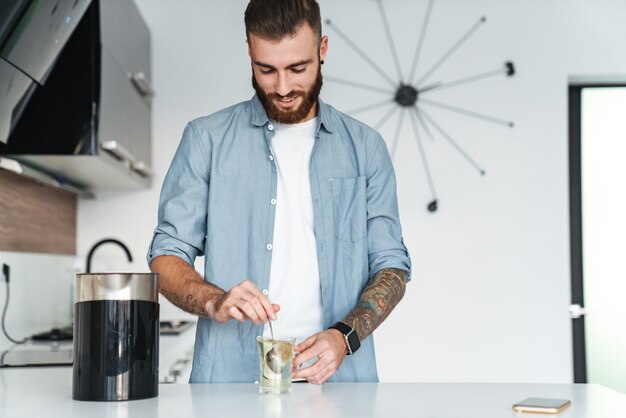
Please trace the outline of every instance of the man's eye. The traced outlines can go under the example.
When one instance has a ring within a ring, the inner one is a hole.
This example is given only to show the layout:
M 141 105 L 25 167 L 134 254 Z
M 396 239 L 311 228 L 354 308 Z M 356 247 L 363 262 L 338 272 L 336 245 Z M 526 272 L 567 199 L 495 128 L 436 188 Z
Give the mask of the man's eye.
M 260 69 L 260 72 L 263 74 L 270 74 L 274 72 L 274 70 L 272 69 Z
M 292 68 L 292 72 L 297 73 L 302 73 L 307 69 L 305 68 Z

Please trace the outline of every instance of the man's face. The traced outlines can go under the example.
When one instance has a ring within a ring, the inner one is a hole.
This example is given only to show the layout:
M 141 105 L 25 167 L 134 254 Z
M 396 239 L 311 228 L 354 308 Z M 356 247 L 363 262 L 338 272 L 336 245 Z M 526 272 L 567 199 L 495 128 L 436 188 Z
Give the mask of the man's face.
M 317 101 L 322 84 L 322 78 L 320 68 L 320 60 L 325 58 L 327 47 L 327 38 L 323 37 L 321 41 L 306 22 L 299 28 L 294 36 L 288 36 L 277 41 L 262 38 L 253 34 L 249 34 L 248 43 L 253 73 L 252 82 L 256 92 L 269 117 L 279 123 L 292 124 L 306 121 L 315 117 L 317 113 Z

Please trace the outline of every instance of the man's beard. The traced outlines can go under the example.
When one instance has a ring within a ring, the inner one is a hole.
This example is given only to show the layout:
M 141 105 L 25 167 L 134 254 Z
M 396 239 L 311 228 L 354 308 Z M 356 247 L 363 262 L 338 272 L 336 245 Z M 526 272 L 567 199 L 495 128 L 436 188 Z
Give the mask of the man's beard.
M 253 73 L 252 78 L 252 83 L 257 95 L 270 119 L 283 124 L 293 124 L 301 122 L 308 116 L 312 108 L 317 102 L 323 83 L 321 71 L 321 66 L 319 66 L 316 78 L 311 88 L 307 91 L 296 90 L 292 91 L 286 96 L 282 96 L 276 93 L 267 94 L 258 84 Z M 276 106 L 272 99 L 280 99 L 285 97 L 294 98 L 302 97 L 302 102 L 295 110 L 283 110 Z

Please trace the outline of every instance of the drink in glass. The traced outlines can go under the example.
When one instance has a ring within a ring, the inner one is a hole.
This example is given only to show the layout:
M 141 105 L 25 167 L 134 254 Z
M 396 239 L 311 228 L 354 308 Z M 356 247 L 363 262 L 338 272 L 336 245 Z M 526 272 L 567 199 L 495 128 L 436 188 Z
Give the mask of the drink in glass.
M 265 393 L 282 394 L 290 392 L 295 338 L 273 338 L 257 336 L 259 359 L 259 374 L 260 392 Z

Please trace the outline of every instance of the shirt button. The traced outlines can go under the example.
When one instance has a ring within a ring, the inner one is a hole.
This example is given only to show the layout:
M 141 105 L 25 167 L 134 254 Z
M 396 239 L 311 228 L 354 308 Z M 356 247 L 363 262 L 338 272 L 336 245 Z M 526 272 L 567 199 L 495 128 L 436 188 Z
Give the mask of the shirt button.
M 262 293 L 267 296 L 269 293 L 270 292 L 266 289 L 263 289 Z
M 274 159 L 273 155 L 270 154 L 269 157 L 268 157 L 270 161 L 273 161 Z
M 269 124 L 268 126 L 268 130 L 272 131 L 274 128 L 272 124 Z
M 271 251 L 273 247 L 272 244 L 267 244 L 266 248 L 267 248 L 268 251 Z
M 276 199 L 271 199 L 271 203 L 272 205 L 276 205 L 277 202 Z
M 260 381 L 256 380 L 255 379 L 254 384 L 259 384 L 259 382 Z

